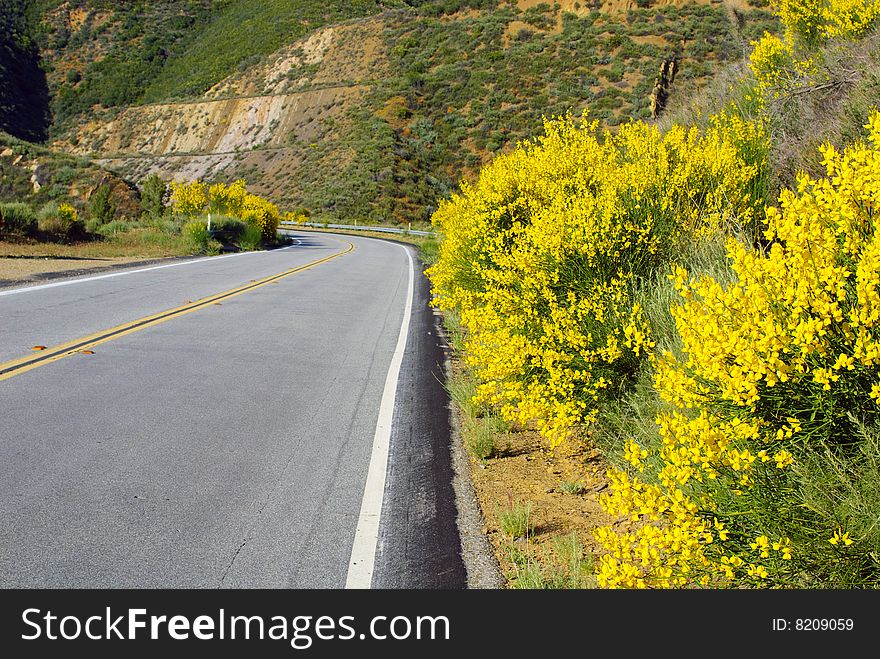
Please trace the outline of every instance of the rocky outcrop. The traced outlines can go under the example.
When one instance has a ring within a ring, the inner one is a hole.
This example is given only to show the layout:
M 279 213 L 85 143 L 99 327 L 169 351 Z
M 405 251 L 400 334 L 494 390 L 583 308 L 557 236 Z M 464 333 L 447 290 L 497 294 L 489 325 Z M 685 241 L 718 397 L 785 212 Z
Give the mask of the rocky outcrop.
M 655 78 L 654 85 L 650 97 L 650 101 L 651 115 L 652 119 L 657 119 L 666 106 L 677 71 L 679 67 L 679 58 L 675 55 L 674 57 L 665 59 L 662 63 L 658 74 Z

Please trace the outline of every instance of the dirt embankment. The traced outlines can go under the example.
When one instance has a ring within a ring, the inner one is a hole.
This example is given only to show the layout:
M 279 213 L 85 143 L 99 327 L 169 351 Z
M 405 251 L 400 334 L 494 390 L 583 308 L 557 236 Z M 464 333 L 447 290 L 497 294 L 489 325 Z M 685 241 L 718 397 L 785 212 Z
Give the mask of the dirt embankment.
M 175 179 L 251 177 L 247 175 L 261 169 L 278 153 L 294 168 L 309 148 L 341 131 L 350 108 L 359 102 L 382 73 L 384 55 L 381 34 L 384 24 L 376 18 L 325 28 L 276 52 L 260 63 L 219 83 L 199 100 L 129 107 L 115 115 L 99 116 L 56 145 L 74 153 L 92 155 L 100 163 L 137 181 L 152 173 Z

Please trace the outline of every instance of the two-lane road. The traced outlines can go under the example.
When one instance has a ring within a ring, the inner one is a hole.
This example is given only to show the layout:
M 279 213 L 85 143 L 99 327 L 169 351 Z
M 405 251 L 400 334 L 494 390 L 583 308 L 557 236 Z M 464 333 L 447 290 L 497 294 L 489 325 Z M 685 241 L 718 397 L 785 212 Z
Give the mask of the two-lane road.
M 464 587 L 465 578 L 456 526 L 438 340 L 418 262 L 399 244 L 356 237 L 299 234 L 299 244 L 282 250 L 219 257 L 0 292 L 0 587 L 342 587 L 346 584 L 392 587 Z M 370 529 L 381 507 L 381 524 Z

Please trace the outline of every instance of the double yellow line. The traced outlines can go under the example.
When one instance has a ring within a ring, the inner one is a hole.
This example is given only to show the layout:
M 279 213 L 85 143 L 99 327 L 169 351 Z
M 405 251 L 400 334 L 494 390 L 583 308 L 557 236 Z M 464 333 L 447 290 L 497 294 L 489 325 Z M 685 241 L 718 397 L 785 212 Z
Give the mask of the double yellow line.
M 145 317 L 46 349 L 37 354 L 0 364 L 0 382 L 34 369 L 79 353 L 90 350 L 94 347 L 159 324 L 253 290 L 314 267 L 355 250 L 352 243 L 345 241 L 348 245 L 348 249 L 317 260 L 247 284 L 171 309 Z

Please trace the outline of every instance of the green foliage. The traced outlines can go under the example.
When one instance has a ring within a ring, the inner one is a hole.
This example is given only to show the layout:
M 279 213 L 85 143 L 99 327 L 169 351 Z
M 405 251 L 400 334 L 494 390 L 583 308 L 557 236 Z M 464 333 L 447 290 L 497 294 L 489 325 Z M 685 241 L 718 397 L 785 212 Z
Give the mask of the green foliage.
M 250 223 L 245 223 L 239 238 L 239 247 L 244 251 L 252 251 L 261 249 L 263 242 L 263 234 L 260 228 Z
M 428 267 L 434 264 L 439 257 L 439 242 L 437 239 L 429 238 L 422 242 L 419 249 L 420 259 L 424 266 Z
M 512 579 L 512 585 L 518 589 L 583 589 L 596 587 L 595 568 L 592 556 L 584 556 L 584 549 L 575 532 L 566 535 L 554 537 L 551 548 L 538 556 L 531 545 L 523 549 L 514 545 L 510 546 L 511 558 L 516 569 Z
M 211 230 L 213 237 L 225 244 L 237 243 L 246 229 L 247 225 L 244 221 L 237 217 L 222 215 L 212 215 Z
M 565 494 L 578 495 L 583 494 L 586 490 L 585 486 L 581 482 L 568 481 L 564 481 L 560 483 L 559 490 Z
M 465 417 L 462 429 L 462 435 L 465 446 L 473 457 L 479 460 L 485 460 L 495 455 L 498 450 L 498 438 L 505 432 L 506 424 L 502 419 L 494 415 L 490 415 L 479 418 L 471 417 Z
M 168 186 L 158 175 L 152 174 L 144 180 L 141 195 L 141 207 L 144 213 L 152 217 L 161 217 L 165 211 L 168 193 Z
M 157 2 L 136 1 L 116 4 L 91 1 L 87 6 L 88 14 L 78 34 L 70 36 L 65 25 L 47 25 L 44 38 L 51 55 L 62 58 L 67 51 L 83 49 L 91 42 L 97 41 L 107 50 L 106 57 L 96 58 L 85 50 L 86 65 L 82 71 L 72 70 L 62 79 L 54 79 L 53 106 L 56 121 L 64 122 L 75 115 L 87 111 L 94 105 L 113 107 L 140 102 L 145 89 L 160 75 L 167 62 L 181 55 L 194 34 L 205 28 L 228 1 L 212 3 L 201 0 L 164 0 Z M 101 33 L 91 33 L 96 10 L 107 12 Z
M 157 100 L 175 96 L 186 96 L 201 93 L 235 70 L 256 62 L 263 56 L 323 25 L 351 18 L 367 16 L 395 3 L 381 3 L 374 0 L 325 0 L 319 3 L 296 0 L 266 0 L 256 3 L 246 0 L 228 0 L 220 5 L 205 28 L 192 36 L 178 57 L 170 60 L 143 95 L 146 100 Z
M 325 24 L 371 15 L 389 6 L 401 6 L 401 2 L 379 2 L 375 0 L 331 0 L 320 2 L 301 0 L 267 0 L 255 3 L 248 0 L 162 0 L 158 2 L 139 0 L 123 3 L 106 3 L 93 0 L 85 4 L 88 14 L 78 34 L 70 35 L 65 26 L 47 26 L 42 38 L 52 57 L 61 59 L 67 51 L 84 48 L 95 40 L 107 50 L 106 56 L 96 59 L 89 49 L 84 50 L 85 68 L 53 80 L 54 112 L 57 120 L 64 122 L 96 105 L 112 107 L 200 94 L 227 76 L 256 62 L 263 56 Z M 105 12 L 105 21 L 98 30 L 94 20 L 96 9 Z M 55 3 L 46 3 L 42 9 L 47 12 Z
M 527 539 L 532 533 L 532 527 L 530 519 L 532 508 L 532 503 L 528 501 L 522 502 L 515 502 L 511 500 L 506 507 L 497 511 L 498 522 L 503 533 L 510 539 L 515 540 L 519 538 L 523 538 Z
M 37 218 L 32 208 L 29 204 L 18 202 L 0 203 L 0 232 L 8 234 L 12 233 L 26 235 L 31 233 L 36 229 L 37 223 Z
M 37 230 L 40 238 L 49 241 L 60 241 L 65 242 L 81 236 L 83 229 L 83 224 L 79 219 L 76 210 L 68 204 L 64 203 L 48 202 L 37 212 Z
M 89 233 L 101 236 L 107 238 L 112 238 L 128 231 L 132 228 L 132 223 L 124 220 L 114 220 L 106 223 L 102 223 L 93 219 L 89 219 L 86 224 L 86 228 Z
M 33 39 L 34 22 L 27 12 L 25 3 L 18 0 L 0 0 L 0 129 L 23 139 L 38 141 L 45 139 L 49 121 L 49 93 L 45 74 L 40 65 L 39 51 Z
M 480 415 L 481 409 L 473 402 L 477 392 L 476 382 L 471 378 L 463 374 L 454 377 L 447 383 L 446 387 L 451 399 L 463 412 L 466 418 L 475 418 Z
M 182 234 L 193 252 L 195 253 L 212 255 L 218 253 L 221 246 L 219 242 L 213 239 L 208 231 L 206 222 L 199 220 L 191 220 L 185 224 L 182 230 Z
M 90 219 L 97 223 L 101 224 L 113 221 L 116 210 L 115 204 L 112 198 L 112 192 L 109 186 L 105 185 L 100 185 L 92 195 L 89 201 L 88 208 L 88 212 Z

